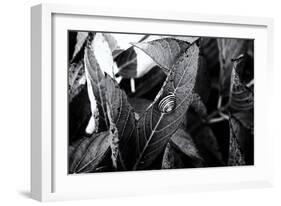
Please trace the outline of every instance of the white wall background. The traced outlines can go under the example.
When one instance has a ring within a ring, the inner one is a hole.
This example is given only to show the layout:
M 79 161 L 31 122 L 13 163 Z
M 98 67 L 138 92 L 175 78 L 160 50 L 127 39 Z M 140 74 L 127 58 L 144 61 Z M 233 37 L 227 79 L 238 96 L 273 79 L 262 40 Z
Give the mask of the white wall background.
M 38 205 L 39 203 L 29 198 L 30 164 L 30 60 L 30 6 L 47 1 L 25 0 L 8 0 L 1 2 L 0 53 L 0 76 L 0 162 L 0 205 Z M 161 10 L 167 11 L 167 16 L 169 16 L 169 11 L 174 11 L 213 14 L 224 14 L 248 16 L 262 16 L 274 18 L 275 22 L 274 34 L 275 36 L 274 44 L 275 72 L 275 88 L 276 98 L 272 110 L 275 114 L 272 118 L 272 129 L 276 132 L 275 147 L 275 167 L 276 187 L 269 189 L 251 189 L 235 191 L 220 191 L 184 194 L 172 195 L 164 195 L 107 199 L 91 200 L 76 202 L 68 202 L 48 203 L 46 204 L 73 205 L 138 205 L 227 205 L 281 205 L 281 183 L 280 185 L 281 163 L 281 146 L 279 126 L 281 112 L 280 101 L 281 67 L 280 60 L 281 15 L 279 2 L 275 0 L 248 1 L 242 0 L 229 1 L 223 0 L 214 0 L 210 1 L 206 0 L 170 0 L 165 1 L 161 0 L 141 0 L 137 1 L 129 0 L 54 0 L 48 2 L 80 4 L 96 6 L 99 5 L 112 7 L 116 9 L 121 7 L 138 9 Z

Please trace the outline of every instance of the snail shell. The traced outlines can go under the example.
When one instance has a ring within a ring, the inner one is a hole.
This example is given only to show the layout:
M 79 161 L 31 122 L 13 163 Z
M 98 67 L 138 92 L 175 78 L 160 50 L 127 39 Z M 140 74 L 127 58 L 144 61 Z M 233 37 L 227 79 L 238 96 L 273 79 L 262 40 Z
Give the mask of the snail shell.
M 173 93 L 169 93 L 169 95 L 168 95 L 161 100 L 158 105 L 158 109 L 163 113 L 170 113 L 175 108 L 176 104 L 176 98 L 174 94 Z

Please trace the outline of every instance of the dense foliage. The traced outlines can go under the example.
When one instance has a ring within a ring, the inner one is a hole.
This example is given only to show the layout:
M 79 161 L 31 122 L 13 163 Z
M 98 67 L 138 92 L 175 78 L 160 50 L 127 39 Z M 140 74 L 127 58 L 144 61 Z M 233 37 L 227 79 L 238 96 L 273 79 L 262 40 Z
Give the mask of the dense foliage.
M 199 37 L 162 36 L 85 32 L 69 31 L 69 55 L 68 81 L 69 105 L 69 173 L 82 173 L 141 170 L 203 167 L 249 165 L 254 165 L 254 127 L 253 123 L 254 105 L 254 91 L 253 40 Z M 123 41 L 132 37 L 136 39 L 130 44 Z

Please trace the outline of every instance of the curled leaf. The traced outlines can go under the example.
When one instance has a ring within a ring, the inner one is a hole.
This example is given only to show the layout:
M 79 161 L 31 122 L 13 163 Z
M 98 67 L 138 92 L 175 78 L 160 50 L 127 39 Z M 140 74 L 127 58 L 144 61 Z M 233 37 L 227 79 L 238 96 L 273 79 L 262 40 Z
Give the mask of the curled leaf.
M 235 59 L 241 55 L 243 55 L 247 52 L 248 42 L 247 40 L 239 39 L 220 38 L 218 39 L 217 40 L 218 46 L 220 53 L 219 58 L 221 67 L 220 74 L 220 82 L 221 94 L 224 96 L 229 96 L 231 83 L 230 81 L 233 68 L 233 61 L 231 60 Z
M 244 60 L 238 60 L 234 62 L 234 68 L 232 72 L 231 81 L 231 91 L 230 95 L 231 101 L 230 105 L 232 108 L 233 109 L 237 111 L 247 111 L 253 109 L 254 105 L 254 95 L 252 90 L 242 83 L 241 82 L 240 78 L 237 72 L 241 63 L 241 61 L 244 62 L 242 61 Z

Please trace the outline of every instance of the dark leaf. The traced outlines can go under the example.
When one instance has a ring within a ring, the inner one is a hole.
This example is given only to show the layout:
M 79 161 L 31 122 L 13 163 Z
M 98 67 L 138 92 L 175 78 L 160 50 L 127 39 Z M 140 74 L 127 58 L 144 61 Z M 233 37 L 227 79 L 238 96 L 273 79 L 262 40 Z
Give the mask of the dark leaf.
M 139 114 L 141 114 L 145 112 L 148 107 L 152 102 L 152 101 L 146 99 L 140 98 L 129 98 L 129 102 L 133 107 L 136 113 L 137 112 Z
M 238 112 L 232 113 L 232 118 L 236 119 L 241 125 L 242 126 L 246 129 L 252 134 L 254 133 L 254 114 L 253 116 L 254 111 L 253 110 L 249 110 L 246 112 Z
M 204 117 L 207 115 L 207 109 L 205 105 L 201 99 L 201 97 L 196 93 L 194 93 L 193 96 L 192 100 L 191 107 L 199 116 Z
M 70 146 L 70 155 L 69 173 L 86 173 L 95 170 L 95 169 L 103 159 L 110 146 L 113 136 L 111 132 L 109 131 L 105 131 L 107 132 L 95 133 L 90 137 L 86 137 L 74 144 L 75 150 L 74 148 Z
M 230 130 L 230 141 L 229 152 L 228 165 L 238 165 L 253 164 L 253 135 L 254 127 L 253 123 L 254 119 L 254 95 L 253 91 L 241 82 L 239 74 L 242 75 L 241 71 L 244 65 L 245 57 L 235 60 L 234 64 L 234 68 L 232 72 L 231 85 L 231 101 L 230 106 L 231 108 L 229 124 Z
M 128 91 L 127 94 L 131 97 L 144 97 L 148 99 L 152 99 L 153 100 L 161 88 L 167 76 L 166 75 L 159 67 L 154 67 L 146 74 L 143 77 L 135 79 L 135 92 Z
M 117 56 L 114 60 L 115 60 L 119 69 L 117 75 L 119 75 L 125 78 L 132 78 L 137 76 L 137 55 L 133 47 L 130 47 Z
M 224 165 L 222 155 L 217 138 L 210 127 L 205 124 L 204 122 L 206 115 L 206 108 L 204 104 L 200 99 L 199 95 L 194 94 L 193 102 L 190 107 L 186 115 L 186 125 L 187 131 L 191 136 L 198 150 L 206 165 L 204 166 L 217 166 Z
M 239 142 L 240 130 L 241 128 L 239 124 L 235 119 L 231 118 L 229 122 L 230 128 L 230 139 L 229 150 L 228 165 L 230 166 L 245 165 L 245 159 L 243 154 L 241 150 L 240 142 Z
M 85 60 L 86 70 L 89 75 L 89 81 L 92 86 L 93 93 L 95 97 L 98 106 L 99 116 L 99 125 L 100 130 L 106 130 L 110 129 L 110 124 L 108 119 L 107 108 L 106 104 L 108 103 L 112 110 L 112 119 L 118 131 L 119 140 L 120 154 L 119 155 L 123 157 L 122 161 L 125 160 L 125 165 L 132 164 L 131 161 L 132 156 L 128 155 L 127 150 L 132 150 L 134 147 L 129 147 L 130 143 L 130 139 L 134 139 L 134 134 L 135 120 L 134 113 L 133 109 L 128 102 L 126 94 L 120 89 L 116 81 L 113 80 L 109 75 L 105 75 L 102 71 L 107 70 L 102 68 L 106 66 L 112 66 L 112 64 L 102 62 L 102 60 L 106 61 L 111 58 L 112 62 L 112 55 L 107 52 L 104 52 L 104 57 L 98 61 L 95 54 L 101 50 L 101 48 L 98 49 L 95 45 L 100 44 L 101 39 L 99 36 L 97 39 L 95 36 L 93 42 L 87 46 L 85 54 Z M 106 47 L 107 43 L 102 46 Z M 125 155 L 121 155 L 124 153 Z
M 210 127 L 205 126 L 201 128 L 197 132 L 192 135 L 193 139 L 200 153 L 207 164 L 207 166 L 215 166 L 224 165 L 222 155 L 220 150 L 219 147 L 217 139 L 214 134 Z
M 69 139 L 70 143 L 71 143 L 76 140 L 85 135 L 85 130 L 90 119 L 92 115 L 91 110 L 90 103 L 87 91 L 87 86 L 83 85 L 80 92 L 70 101 L 69 102 L 68 113 L 69 111 Z
M 198 149 L 197 149 L 195 144 L 194 144 L 193 140 L 189 134 L 185 131 L 183 129 L 179 128 L 172 136 L 170 142 L 178 148 L 179 150 L 190 158 L 194 167 L 202 167 L 203 165 L 203 160 L 199 153 Z
M 218 75 L 220 66 L 219 62 L 218 53 L 217 40 L 214 38 L 209 38 L 204 37 L 200 38 L 200 48 L 199 65 L 198 72 L 196 80 L 195 88 L 195 92 L 199 94 L 202 99 L 202 101 L 206 104 L 208 103 L 209 99 L 216 99 L 211 97 L 210 97 L 212 90 L 216 89 L 217 91 L 218 87 Z
M 134 138 L 135 140 L 135 131 L 134 129 L 136 124 L 135 121 L 135 117 L 134 110 L 128 101 L 125 92 L 121 90 L 116 82 L 108 76 L 105 76 L 103 80 L 102 79 L 102 83 L 106 88 L 106 98 L 110 105 L 112 114 L 112 122 L 115 124 L 118 131 L 119 139 L 120 159 L 121 157 L 124 164 L 123 166 L 128 167 L 132 164 L 133 154 L 132 150 L 133 150 L 135 146 Z
M 252 110 L 254 106 L 254 95 L 253 90 L 252 90 L 242 83 L 241 84 L 240 78 L 237 72 L 237 68 L 238 70 L 240 65 L 241 67 L 241 62 L 243 62 L 243 58 L 242 60 L 238 60 L 234 62 L 234 68 L 232 72 L 231 81 L 231 95 L 230 93 L 231 101 L 231 105 L 230 103 L 231 108 L 237 111 L 245 111 Z
M 180 157 L 180 156 L 170 144 L 171 143 L 167 143 L 167 145 L 165 149 L 162 161 L 162 164 L 161 168 L 164 169 L 169 169 L 182 168 L 184 167 L 184 163 Z
M 220 82 L 221 94 L 226 97 L 229 96 L 230 88 L 231 83 L 230 82 L 233 66 L 233 60 L 246 53 L 248 48 L 248 41 L 246 40 L 240 39 L 236 39 L 220 38 L 216 41 L 218 42 L 218 46 L 220 53 L 219 57 L 220 61 L 221 68 L 220 75 Z
M 192 44 L 182 56 L 177 61 L 173 66 L 162 88 L 156 97 L 153 104 L 149 107 L 138 122 L 137 130 L 138 136 L 138 147 L 137 151 L 138 157 L 134 169 L 146 169 L 164 149 L 168 141 L 181 123 L 188 108 L 192 100 L 192 94 L 195 82 L 197 72 L 198 64 L 199 49 L 196 44 Z M 164 113 L 159 110 L 158 103 L 163 102 L 161 106 L 168 106 L 172 102 L 165 102 L 164 104 L 163 99 L 168 95 L 172 94 L 175 97 L 171 99 L 175 102 L 175 106 L 170 113 Z
M 70 103 L 74 97 L 80 93 L 86 81 L 85 76 L 85 71 L 83 63 L 81 61 L 78 63 L 74 63 L 70 65 L 68 72 L 68 84 L 69 98 Z

